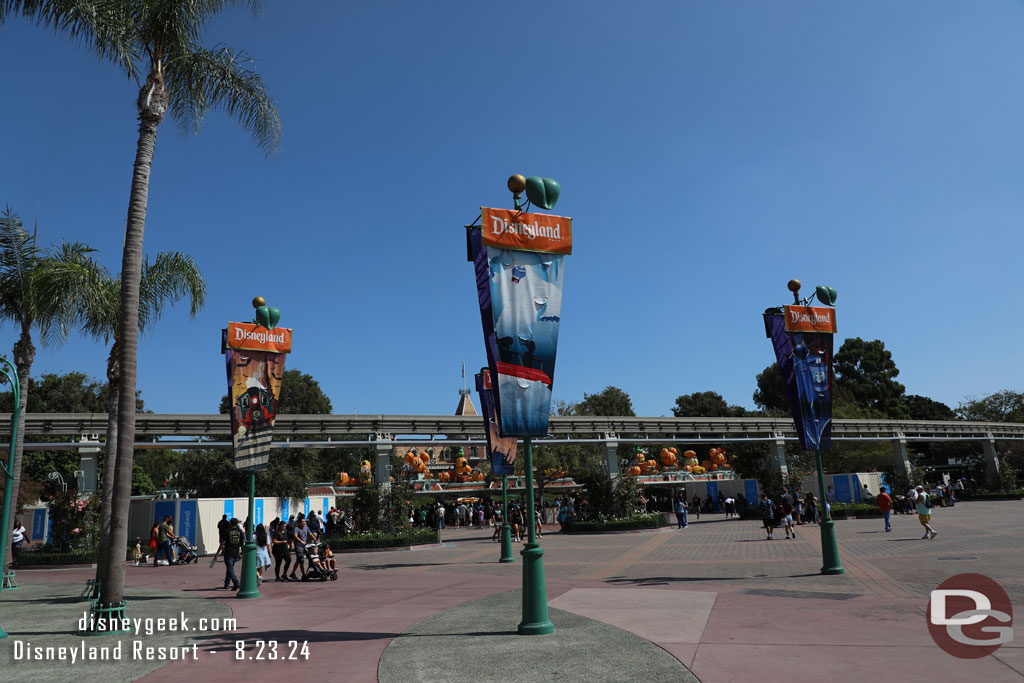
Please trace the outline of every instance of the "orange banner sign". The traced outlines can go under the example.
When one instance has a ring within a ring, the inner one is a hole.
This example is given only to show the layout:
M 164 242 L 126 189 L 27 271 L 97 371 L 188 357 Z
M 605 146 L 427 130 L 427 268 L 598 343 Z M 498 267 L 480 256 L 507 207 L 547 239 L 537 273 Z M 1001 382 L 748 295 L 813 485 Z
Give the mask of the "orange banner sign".
M 785 307 L 785 330 L 791 332 L 808 332 L 837 333 L 835 314 L 835 309 L 831 308 L 789 305 Z
M 227 346 L 232 349 L 258 351 L 265 351 L 277 353 L 290 353 L 292 344 L 292 329 L 279 327 L 269 330 L 265 327 L 254 323 L 245 323 L 229 322 L 227 333 Z
M 562 254 L 572 254 L 572 237 L 571 218 L 545 214 L 535 214 L 516 211 L 482 207 L 482 243 L 487 246 L 528 251 Z

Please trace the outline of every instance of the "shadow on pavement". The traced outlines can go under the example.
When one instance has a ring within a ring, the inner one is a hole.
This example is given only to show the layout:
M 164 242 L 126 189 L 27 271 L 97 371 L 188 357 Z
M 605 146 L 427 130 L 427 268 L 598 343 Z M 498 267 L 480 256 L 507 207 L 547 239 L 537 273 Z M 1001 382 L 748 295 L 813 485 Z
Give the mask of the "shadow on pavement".
M 202 640 L 201 649 L 230 648 L 235 649 L 236 641 L 246 640 L 247 648 L 254 647 L 257 640 L 274 641 L 280 644 L 295 641 L 300 643 L 303 641 L 315 643 L 384 640 L 390 640 L 401 635 L 393 632 L 325 631 L 307 630 L 294 630 L 252 631 L 241 629 L 230 633 L 216 634 Z

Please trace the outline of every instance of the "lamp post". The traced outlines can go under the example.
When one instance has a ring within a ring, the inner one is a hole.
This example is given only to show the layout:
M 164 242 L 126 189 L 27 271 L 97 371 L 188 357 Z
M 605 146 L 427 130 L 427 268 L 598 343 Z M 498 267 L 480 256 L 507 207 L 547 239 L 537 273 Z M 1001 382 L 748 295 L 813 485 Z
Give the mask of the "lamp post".
M 249 494 L 248 503 L 248 515 L 245 527 L 247 541 L 244 550 L 242 569 L 242 575 L 240 579 L 241 587 L 235 596 L 240 599 L 260 598 L 257 582 L 256 552 L 257 548 L 254 533 L 255 511 L 255 470 L 250 470 Z
M 814 447 L 816 456 L 818 484 L 824 510 L 823 518 L 819 525 L 821 537 L 822 561 L 821 575 L 837 575 L 845 573 L 840 561 L 834 527 L 826 494 L 822 459 L 819 444 L 815 442 Z M 835 305 L 836 293 L 835 289 L 828 287 L 817 287 L 817 295 L 819 300 L 831 306 Z M 803 303 L 800 298 L 799 291 L 802 285 L 798 279 L 792 279 L 787 283 L 787 287 L 794 295 L 794 306 L 799 306 Z M 827 372 L 831 373 L 830 365 Z M 836 319 L 832 318 L 833 325 Z M 792 332 L 789 337 L 792 341 Z
M 515 563 L 511 547 L 511 534 L 508 513 L 508 475 L 502 475 L 502 527 L 500 532 L 501 540 L 501 555 L 499 561 L 501 563 Z
M 535 518 L 533 465 L 532 458 L 532 437 L 524 437 L 525 460 L 527 515 L 528 541 L 522 552 L 523 560 L 522 613 L 523 619 L 518 626 L 518 633 L 525 635 L 538 635 L 552 633 L 555 627 L 549 619 L 542 557 L 543 552 L 536 540 L 536 523 Z
M 14 570 L 8 572 L 6 558 L 9 547 L 9 536 L 11 525 L 10 515 L 13 484 L 14 451 L 18 424 L 20 416 L 20 386 L 16 368 L 4 357 L 0 357 L 0 362 L 9 368 L 10 372 L 0 367 L 0 372 L 10 381 L 12 388 L 13 407 L 11 418 L 11 434 L 9 442 L 9 451 L 6 466 L 1 462 L 5 476 L 3 509 L 0 518 L 0 560 L 0 571 L 3 583 L 13 582 Z M 5 638 L 9 635 L 0 627 L 0 638 Z

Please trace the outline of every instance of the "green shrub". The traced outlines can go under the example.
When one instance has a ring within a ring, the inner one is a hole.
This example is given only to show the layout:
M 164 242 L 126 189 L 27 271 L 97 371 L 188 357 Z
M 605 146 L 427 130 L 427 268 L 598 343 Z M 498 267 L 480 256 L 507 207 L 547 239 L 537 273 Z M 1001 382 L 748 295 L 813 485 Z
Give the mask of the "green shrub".
M 848 516 L 868 514 L 880 514 L 880 510 L 875 504 L 869 503 L 836 503 L 831 505 L 831 512 L 834 514 L 838 512 L 843 512 Z
M 399 532 L 372 531 L 343 535 L 334 535 L 326 536 L 324 540 L 330 543 L 331 548 L 336 551 L 342 551 L 348 549 L 403 547 L 415 545 L 434 544 L 439 542 L 439 533 L 433 529 L 412 529 L 407 531 Z
M 599 533 L 613 531 L 640 530 L 645 529 L 657 529 L 668 525 L 662 513 L 640 514 L 622 518 L 615 518 L 599 516 L 587 521 L 569 520 L 562 526 L 562 531 L 566 533 Z

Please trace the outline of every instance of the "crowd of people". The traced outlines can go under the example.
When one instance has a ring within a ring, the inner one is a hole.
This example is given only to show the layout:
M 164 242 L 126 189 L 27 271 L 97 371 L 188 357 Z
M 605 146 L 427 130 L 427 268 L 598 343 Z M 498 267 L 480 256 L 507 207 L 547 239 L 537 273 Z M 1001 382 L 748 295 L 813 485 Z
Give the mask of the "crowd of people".
M 268 579 L 269 567 L 274 566 L 275 582 L 337 579 L 337 564 L 330 544 L 322 537 L 337 528 L 342 519 L 334 514 L 338 511 L 332 508 L 325 520 L 322 511 L 312 511 L 308 518 L 302 513 L 290 516 L 287 521 L 276 517 L 266 528 L 262 523 L 255 526 L 254 535 L 256 550 L 257 586 Z M 248 539 L 244 525 L 236 518 L 228 519 L 226 513 L 218 524 L 220 543 L 214 557 L 222 556 L 225 564 L 224 589 L 238 590 L 240 584 L 234 568 Z

